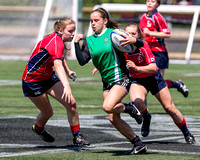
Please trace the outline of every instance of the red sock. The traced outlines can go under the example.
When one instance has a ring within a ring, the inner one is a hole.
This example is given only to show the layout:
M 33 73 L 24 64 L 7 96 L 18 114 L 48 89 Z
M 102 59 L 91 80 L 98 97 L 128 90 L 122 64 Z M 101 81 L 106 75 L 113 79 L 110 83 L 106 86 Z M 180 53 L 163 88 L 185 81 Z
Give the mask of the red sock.
M 166 84 L 167 82 L 167 87 L 170 88 L 172 87 L 172 84 L 170 80 L 165 80 Z
M 176 124 L 178 127 L 182 132 L 185 136 L 189 133 L 190 133 L 187 127 L 187 126 L 184 116 L 183 119 L 181 123 L 176 123 Z
M 44 127 L 41 127 L 37 125 L 36 121 L 35 120 L 35 125 L 36 129 L 42 131 L 40 130 L 44 130 Z
M 80 131 L 80 124 L 77 125 L 71 126 L 70 126 L 72 134 L 75 135 L 77 135 Z

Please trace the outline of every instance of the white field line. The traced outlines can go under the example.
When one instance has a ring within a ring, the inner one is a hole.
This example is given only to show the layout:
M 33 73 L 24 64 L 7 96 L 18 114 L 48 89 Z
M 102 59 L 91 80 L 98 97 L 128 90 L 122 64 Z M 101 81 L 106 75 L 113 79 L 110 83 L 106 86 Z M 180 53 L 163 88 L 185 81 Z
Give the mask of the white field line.
M 72 80 L 69 80 L 70 84 L 76 84 L 82 82 L 89 82 L 85 84 L 95 84 L 93 85 L 101 84 L 101 82 L 95 82 L 100 78 L 94 77 L 80 77 L 82 78 L 77 78 L 77 80 L 73 82 Z M 20 80 L 0 80 L 0 86 L 11 85 L 21 85 L 22 83 L 22 81 Z
M 48 149 L 40 151 L 18 152 L 20 153 L 1 152 L 0 155 L 0 157 L 11 157 L 20 156 L 37 154 L 46 153 L 54 154 L 55 153 L 66 153 L 75 151 L 79 150 L 79 151 L 86 148 L 92 150 L 116 150 L 127 151 L 131 150 L 131 148 L 123 147 L 124 148 L 112 147 L 108 147 L 111 145 L 117 145 L 122 144 L 129 143 L 131 142 L 115 142 L 113 143 L 103 143 L 93 144 L 88 147 L 78 147 L 80 146 L 74 147 L 70 147 L 59 149 Z M 180 151 L 164 150 L 158 150 L 148 149 L 148 152 L 164 153 L 181 154 L 198 155 L 200 155 L 200 152 L 184 152 Z M 38 145 L 26 144 L 28 145 L 16 144 L 0 144 L 0 149 L 3 148 L 23 148 L 28 147 L 26 148 L 35 147 Z M 156 141 L 158 139 L 152 139 L 152 141 Z M 159 140 L 161 140 L 160 138 Z M 146 142 L 148 142 L 147 140 Z

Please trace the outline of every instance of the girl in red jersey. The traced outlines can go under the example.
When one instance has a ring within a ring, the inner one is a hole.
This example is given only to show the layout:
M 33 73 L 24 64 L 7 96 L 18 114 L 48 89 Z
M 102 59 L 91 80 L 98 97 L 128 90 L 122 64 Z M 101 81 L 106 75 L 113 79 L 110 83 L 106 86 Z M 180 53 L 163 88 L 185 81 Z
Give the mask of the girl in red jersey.
M 30 99 L 40 111 L 32 128 L 33 131 L 41 137 L 44 141 L 49 142 L 54 142 L 54 138 L 46 131 L 45 132 L 44 128 L 47 122 L 53 115 L 53 110 L 49 100 L 48 95 L 52 97 L 62 104 L 66 109 L 69 122 L 73 136 L 73 143 L 79 145 L 90 145 L 80 132 L 79 117 L 75 99 L 74 98 L 68 81 L 67 76 L 71 79 L 75 76 L 75 72 L 71 71 L 68 66 L 63 54 L 65 46 L 64 47 L 64 42 L 71 42 L 74 36 L 75 30 L 75 23 L 72 19 L 68 18 L 63 18 L 54 22 L 54 33 L 47 36 L 37 43 L 36 47 L 35 47 L 22 75 L 22 84 L 24 95 Z M 55 74 L 53 70 L 53 65 L 58 76 L 58 78 Z
M 131 53 L 124 53 L 126 58 L 127 64 L 130 70 L 130 74 L 132 78 L 132 84 L 129 91 L 131 101 L 135 102 L 135 104 L 143 115 L 143 119 L 144 119 L 141 131 L 142 136 L 146 137 L 149 133 L 149 131 L 151 116 L 148 112 L 147 107 L 145 104 L 145 99 L 149 91 L 156 97 L 163 107 L 168 114 L 170 115 L 174 122 L 179 128 L 182 132 L 184 136 L 187 143 L 192 144 L 196 143 L 193 135 L 189 132 L 184 118 L 180 111 L 176 108 L 172 100 L 170 93 L 166 84 L 156 64 L 154 56 L 151 51 L 147 43 L 143 40 L 144 46 L 139 48 L 135 47 L 134 51 Z M 141 38 L 142 34 L 137 24 L 132 23 L 125 26 L 125 31 L 131 36 L 135 38 Z
M 146 3 L 148 12 L 143 14 L 140 21 L 140 27 L 143 32 L 145 35 L 145 41 L 149 44 L 150 48 L 153 53 L 155 57 L 157 65 L 160 70 L 162 76 L 164 77 L 164 72 L 166 68 L 167 70 L 169 63 L 168 52 L 165 45 L 164 40 L 164 38 L 169 38 L 170 36 L 170 31 L 167 25 L 166 21 L 163 17 L 157 10 L 157 7 L 161 4 L 160 0 L 147 0 Z M 166 80 L 166 81 L 168 88 L 177 88 L 178 91 L 182 93 L 184 97 L 188 97 L 189 90 L 188 90 L 186 86 L 182 80 L 174 81 L 170 80 Z

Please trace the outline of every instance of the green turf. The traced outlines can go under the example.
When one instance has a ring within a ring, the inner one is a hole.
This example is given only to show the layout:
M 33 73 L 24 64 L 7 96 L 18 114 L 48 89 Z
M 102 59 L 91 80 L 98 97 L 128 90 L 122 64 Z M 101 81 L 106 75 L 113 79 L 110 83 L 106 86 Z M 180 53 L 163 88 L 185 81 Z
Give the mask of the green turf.
M 77 103 L 79 110 L 79 114 L 104 114 L 101 108 L 102 104 L 102 85 L 100 77 L 98 73 L 93 76 L 92 73 L 93 66 L 92 63 L 89 63 L 84 66 L 80 66 L 76 61 L 67 61 L 72 71 L 73 69 L 77 74 L 77 80 L 75 84 L 70 80 L 72 91 Z M 200 84 L 200 65 L 194 65 L 190 64 L 186 65 L 176 64 L 170 64 L 170 68 L 166 71 L 165 76 L 167 79 L 171 79 L 176 80 L 180 78 L 184 80 L 190 90 L 189 97 L 185 98 L 175 89 L 170 90 L 173 100 L 177 107 L 185 115 L 191 115 L 198 116 L 200 112 L 200 106 L 199 108 L 200 100 L 200 92 L 199 88 Z M 21 85 L 19 84 L 17 85 L 0 85 L 1 92 L 0 93 L 0 108 L 1 106 L 0 116 L 5 116 L 18 114 L 35 116 L 39 112 L 30 101 L 28 98 L 24 97 L 22 92 Z M 26 62 L 24 61 L 0 61 L 0 80 L 10 80 L 17 81 L 21 84 L 21 78 Z M 148 105 L 150 113 L 165 113 L 163 109 L 155 97 L 149 94 L 147 98 Z M 52 105 L 54 109 L 54 117 L 61 117 L 66 115 L 64 108 L 56 101 L 50 98 Z M 123 102 L 129 102 L 129 94 L 124 98 Z M 87 78 L 88 76 L 91 80 L 82 81 L 81 78 Z M 95 106 L 98 108 L 91 108 L 91 106 Z M 87 107 L 80 107 L 85 106 Z
M 198 160 L 200 157 L 199 155 L 194 155 L 174 154 L 164 153 L 150 152 L 146 153 L 148 154 L 142 155 L 125 155 L 125 152 L 127 151 L 111 150 L 93 150 L 87 149 L 85 150 L 68 152 L 68 153 L 63 152 L 57 153 L 47 153 L 24 156 L 12 157 L 4 158 L 2 159 L 9 160 L 25 160 L 23 159 L 32 160 L 79 160 Z
M 16 81 L 20 83 L 22 74 L 26 63 L 25 61 L 0 61 L 0 103 L 1 108 L 0 113 L 0 117 L 5 117 L 9 116 L 18 115 L 36 116 L 38 112 L 37 108 L 32 104 L 28 98 L 24 97 L 21 88 L 21 84 L 9 85 L 9 81 L 7 85 L 2 85 L 1 80 L 9 80 Z M 88 63 L 88 64 L 82 67 L 78 65 L 77 61 L 67 61 L 72 71 L 73 69 L 77 74 L 77 83 L 74 83 L 70 80 L 72 91 L 75 98 L 77 102 L 79 109 L 79 114 L 105 114 L 101 107 L 102 103 L 102 87 L 101 80 L 98 74 L 92 76 L 92 71 L 93 67 L 92 63 Z M 25 156 L 21 156 L 5 158 L 2 159 L 15 159 L 19 160 L 26 159 L 34 160 L 39 159 L 57 160 L 66 159 L 83 160 L 81 159 L 93 160 L 97 160 L 110 159 L 114 160 L 120 159 L 127 160 L 131 159 L 140 160 L 159 160 L 163 159 L 168 160 L 194 160 L 199 159 L 200 155 L 169 154 L 153 152 L 150 152 L 146 155 L 129 156 L 123 155 L 125 151 L 111 150 L 92 150 L 88 149 L 80 152 L 74 151 L 67 153 L 47 153 Z M 200 105 L 200 93 L 199 89 L 200 83 L 200 65 L 194 65 L 190 64 L 186 65 L 176 64 L 170 64 L 170 68 L 165 72 L 166 78 L 176 80 L 180 78 L 184 80 L 188 87 L 190 91 L 189 97 L 185 98 L 178 92 L 174 89 L 169 90 L 177 107 L 184 115 L 199 116 L 200 110 L 199 103 Z M 150 93 L 147 98 L 149 110 L 152 114 L 159 113 L 165 113 L 163 109 L 156 99 Z M 54 117 L 66 117 L 66 112 L 64 107 L 50 97 L 50 100 L 54 109 Z M 91 80 L 83 81 L 82 82 L 81 78 L 91 77 Z M 123 101 L 128 102 L 130 97 L 126 96 Z

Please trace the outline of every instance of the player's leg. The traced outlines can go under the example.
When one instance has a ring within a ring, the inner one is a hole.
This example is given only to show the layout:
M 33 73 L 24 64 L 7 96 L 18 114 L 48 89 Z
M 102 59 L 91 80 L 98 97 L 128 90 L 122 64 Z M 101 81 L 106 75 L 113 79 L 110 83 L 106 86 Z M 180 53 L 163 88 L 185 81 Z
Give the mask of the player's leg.
M 187 125 L 184 118 L 182 114 L 175 106 L 173 102 L 168 88 L 166 87 L 155 94 L 156 97 L 162 105 L 166 112 L 170 115 L 174 122 L 177 126 L 182 132 L 184 136 L 187 143 L 194 144 L 196 143 L 194 138 L 190 132 L 187 127 Z
M 137 136 L 129 125 L 125 121 L 121 119 L 120 114 L 108 114 L 110 122 L 114 125 L 117 130 L 123 135 L 133 144 L 133 148 L 132 149 L 128 154 L 136 154 L 145 153 L 147 149 L 148 148 L 144 145 L 139 137 L 140 136 Z
M 137 108 L 134 103 L 124 104 L 126 103 L 121 103 L 121 101 L 127 94 L 128 93 L 126 89 L 123 87 L 119 85 L 115 85 L 109 90 L 110 91 L 103 94 L 107 96 L 103 96 L 104 98 L 103 106 L 103 110 L 108 113 L 119 114 L 123 112 L 127 113 L 136 120 L 138 124 L 142 123 L 142 116 L 138 109 Z
M 147 92 L 146 88 L 143 86 L 137 83 L 133 83 L 130 88 L 129 94 L 130 96 L 130 100 L 136 103 L 138 107 L 138 108 L 142 114 L 143 118 L 143 123 L 141 129 L 141 135 L 144 137 L 148 136 L 148 135 L 150 131 L 151 114 L 148 111 L 147 107 L 145 103 Z
M 189 91 L 187 87 L 183 81 L 184 80 L 179 79 L 178 81 L 166 80 L 164 81 L 167 83 L 167 87 L 170 89 L 171 88 L 176 88 L 178 92 L 179 90 L 180 94 L 181 92 L 182 94 L 185 98 L 188 97 Z
M 78 110 L 76 104 L 76 102 L 73 96 L 72 95 L 71 103 L 68 103 L 68 101 L 62 98 L 61 98 L 63 93 L 63 89 L 64 89 L 62 84 L 59 80 L 53 87 L 47 91 L 49 95 L 56 99 L 58 101 L 66 108 L 68 120 L 73 136 L 73 140 L 74 144 L 83 145 L 88 145 L 90 144 L 84 137 L 80 132 L 80 128 L 79 119 Z
M 45 125 L 49 119 L 53 115 L 53 111 L 47 95 L 45 92 L 43 95 L 36 97 L 29 97 L 29 98 L 35 105 L 40 111 L 40 112 L 37 117 L 34 125 L 33 126 L 32 130 L 40 136 L 44 141 L 49 142 L 53 142 L 54 140 L 54 139 L 48 132 L 44 130 Z
M 180 94 L 181 92 L 184 97 L 188 97 L 189 91 L 187 87 L 183 81 L 182 79 L 181 81 L 181 79 L 177 81 L 173 81 L 168 79 L 169 80 L 165 80 L 166 84 L 167 82 L 167 86 L 170 90 L 170 88 L 176 88 L 178 92 L 179 90 Z M 164 77 L 165 69 L 160 69 L 160 72 L 163 77 Z

